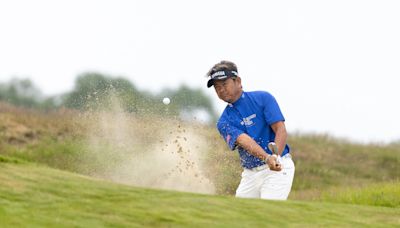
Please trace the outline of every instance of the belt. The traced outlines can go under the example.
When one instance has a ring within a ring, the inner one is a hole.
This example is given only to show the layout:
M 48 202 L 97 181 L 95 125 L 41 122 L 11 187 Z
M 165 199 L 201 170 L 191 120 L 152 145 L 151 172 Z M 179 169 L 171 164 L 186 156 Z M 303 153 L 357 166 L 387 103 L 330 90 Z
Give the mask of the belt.
M 252 171 L 260 171 L 268 168 L 269 167 L 265 164 L 263 165 L 251 168 L 245 168 Z

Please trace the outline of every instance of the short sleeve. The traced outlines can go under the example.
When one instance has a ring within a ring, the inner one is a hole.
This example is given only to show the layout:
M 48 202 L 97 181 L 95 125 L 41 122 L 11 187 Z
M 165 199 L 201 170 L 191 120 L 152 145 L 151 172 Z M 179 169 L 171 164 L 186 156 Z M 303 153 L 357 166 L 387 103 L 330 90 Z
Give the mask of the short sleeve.
M 263 103 L 262 101 L 264 107 L 263 111 L 264 113 L 265 119 L 268 125 L 274 124 L 275 123 L 279 121 L 285 121 L 284 117 L 276 100 L 271 94 L 267 93 L 265 93 L 262 99 L 263 99 Z
M 217 122 L 217 127 L 221 135 L 224 139 L 225 141 L 228 145 L 231 150 L 234 150 L 236 147 L 236 141 L 240 134 L 244 133 L 243 131 L 237 128 L 225 120 L 221 120 Z

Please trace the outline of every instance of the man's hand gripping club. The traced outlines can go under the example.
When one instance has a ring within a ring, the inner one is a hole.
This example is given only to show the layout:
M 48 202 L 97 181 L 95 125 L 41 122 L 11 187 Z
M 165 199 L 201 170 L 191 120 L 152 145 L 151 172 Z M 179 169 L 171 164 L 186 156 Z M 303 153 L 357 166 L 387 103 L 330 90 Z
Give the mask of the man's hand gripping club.
M 280 163 L 278 159 L 279 155 L 277 146 L 274 142 L 270 142 L 268 145 L 269 150 L 272 152 L 272 156 L 271 154 L 266 160 L 266 162 L 271 170 L 278 171 L 280 171 L 282 168 Z

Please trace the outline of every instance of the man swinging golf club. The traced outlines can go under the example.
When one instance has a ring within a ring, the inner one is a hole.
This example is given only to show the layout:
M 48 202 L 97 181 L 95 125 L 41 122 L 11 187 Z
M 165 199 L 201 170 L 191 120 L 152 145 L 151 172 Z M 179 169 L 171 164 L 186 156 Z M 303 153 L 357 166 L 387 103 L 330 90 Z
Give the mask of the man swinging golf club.
M 220 133 L 231 150 L 238 149 L 242 167 L 243 167 L 242 177 L 236 192 L 236 197 L 253 198 L 258 198 L 274 200 L 286 200 L 290 192 L 294 176 L 295 167 L 290 154 L 290 149 L 286 142 L 287 134 L 284 122 L 285 121 L 278 104 L 274 97 L 269 92 L 261 91 L 247 92 L 243 91 L 241 82 L 236 65 L 232 62 L 228 61 L 222 61 L 213 66 L 206 75 L 211 78 L 208 80 L 207 87 L 213 86 L 219 98 L 228 103 L 225 109 L 218 120 L 217 127 Z

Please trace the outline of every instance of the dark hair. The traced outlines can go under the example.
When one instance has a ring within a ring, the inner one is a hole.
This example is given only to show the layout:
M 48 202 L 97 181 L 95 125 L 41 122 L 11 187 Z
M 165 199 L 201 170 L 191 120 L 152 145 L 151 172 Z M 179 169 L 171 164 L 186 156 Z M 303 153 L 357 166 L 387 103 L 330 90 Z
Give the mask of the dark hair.
M 206 75 L 208 77 L 209 77 L 214 73 L 218 71 L 226 71 L 224 70 L 230 71 L 234 71 L 238 72 L 236 64 L 232 62 L 224 60 L 222 60 L 222 61 L 216 64 L 210 69 Z

